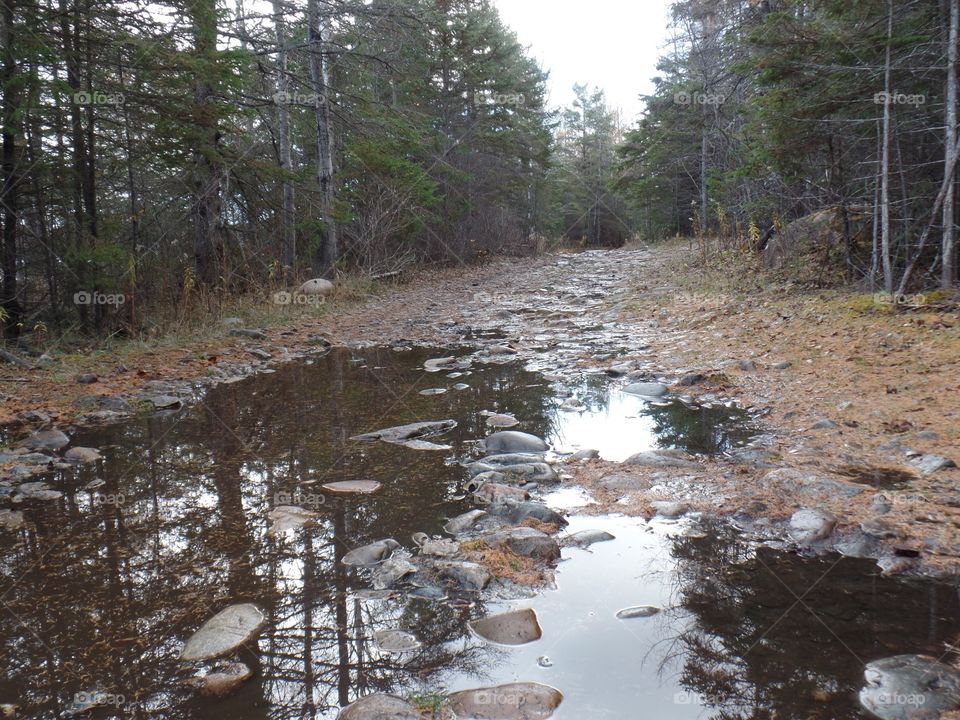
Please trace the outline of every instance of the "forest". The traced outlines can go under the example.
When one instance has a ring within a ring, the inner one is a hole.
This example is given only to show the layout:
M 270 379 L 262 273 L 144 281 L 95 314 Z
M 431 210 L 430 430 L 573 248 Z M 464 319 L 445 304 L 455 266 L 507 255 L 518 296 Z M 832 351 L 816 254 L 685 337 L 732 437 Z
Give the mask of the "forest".
M 478 262 L 495 255 L 530 255 L 555 246 L 614 246 L 684 235 L 715 251 L 764 252 L 791 222 L 820 211 L 833 231 L 814 263 L 818 282 L 857 283 L 894 294 L 956 284 L 957 8 L 950 0 L 719 0 L 685 0 L 671 4 L 671 29 L 643 115 L 633 124 L 609 105 L 599 84 L 578 86 L 571 107 L 547 106 L 544 71 L 487 0 L 279 0 L 251 4 L 196 0 L 149 4 L 108 0 L 7 0 L 0 25 L 2 52 L 2 250 L 0 296 L 4 333 L 10 339 L 52 329 L 144 336 L 173 304 L 214 308 L 223 297 L 285 287 L 309 277 L 396 277 L 411 268 Z M 795 253 L 790 242 L 774 253 Z

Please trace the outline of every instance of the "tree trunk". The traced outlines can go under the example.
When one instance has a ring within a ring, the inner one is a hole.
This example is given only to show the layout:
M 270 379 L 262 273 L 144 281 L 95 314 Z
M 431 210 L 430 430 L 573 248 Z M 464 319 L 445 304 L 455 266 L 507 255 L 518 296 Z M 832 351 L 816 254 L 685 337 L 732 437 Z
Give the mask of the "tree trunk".
M 882 138 L 881 161 L 881 250 L 884 278 L 884 288 L 887 293 L 893 293 L 893 270 L 891 262 L 889 187 L 889 162 L 892 91 L 891 76 L 891 47 L 893 20 L 893 0 L 888 0 L 887 37 L 885 55 Z
M 19 334 L 19 325 L 22 313 L 18 294 L 17 271 L 17 248 L 19 217 L 19 200 L 18 196 L 19 174 L 17 146 L 19 102 L 15 80 L 17 67 L 13 44 L 14 1 L 8 0 L 2 4 L 2 24 L 0 30 L 3 62 L 2 67 L 2 154 L 2 188 L 0 192 L 0 204 L 2 208 L 2 247 L 0 251 L 0 271 L 3 275 L 0 290 L 0 306 L 4 310 L 5 318 L 3 325 L 4 336 L 10 337 Z
M 960 22 L 960 0 L 949 0 L 949 25 L 947 51 L 947 75 L 945 99 L 945 173 L 950 172 L 944 177 L 947 181 L 947 189 L 944 201 L 942 220 L 943 231 L 941 253 L 942 261 L 941 287 L 950 289 L 956 282 L 956 256 L 955 239 L 956 235 L 954 202 L 955 174 L 949 171 L 948 165 L 955 151 L 957 128 L 957 60 L 958 26 Z
M 334 182 L 333 144 L 327 72 L 323 54 L 324 46 L 323 33 L 324 21 L 321 15 L 319 0 L 308 0 L 308 40 L 310 56 L 310 74 L 314 96 L 317 137 L 317 170 L 320 193 L 320 211 L 325 227 L 325 236 L 315 261 L 315 270 L 322 274 L 328 273 L 338 259 L 337 227 L 333 216 Z
M 293 170 L 290 139 L 290 115 L 289 110 L 291 99 L 288 94 L 289 82 L 287 67 L 286 35 L 284 19 L 284 11 L 281 0 L 273 0 L 277 46 L 277 93 L 275 97 L 278 114 L 279 163 L 282 174 L 282 247 L 281 257 L 284 277 L 288 277 L 295 267 L 296 255 L 295 198 L 291 174 Z
M 192 210 L 194 231 L 194 260 L 198 280 L 206 286 L 213 287 L 219 284 L 223 244 L 221 230 L 221 216 L 222 170 L 219 155 L 219 133 L 216 110 L 212 104 L 213 90 L 208 78 L 212 73 L 217 50 L 217 20 L 215 0 L 192 0 L 190 6 L 195 42 L 195 54 L 202 68 L 197 74 L 194 89 L 193 123 L 195 132 L 193 154 L 193 179 L 194 201 Z

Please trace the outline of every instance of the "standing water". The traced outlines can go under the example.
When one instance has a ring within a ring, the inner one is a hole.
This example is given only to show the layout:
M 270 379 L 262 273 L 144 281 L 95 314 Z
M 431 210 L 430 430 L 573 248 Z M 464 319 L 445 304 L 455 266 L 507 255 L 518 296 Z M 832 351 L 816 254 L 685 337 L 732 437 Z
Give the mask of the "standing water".
M 371 692 L 391 692 L 428 706 L 444 692 L 517 681 L 545 683 L 564 692 L 555 718 L 860 718 L 856 700 L 866 662 L 889 655 L 922 652 L 939 655 L 960 628 L 957 590 L 941 584 L 882 580 L 871 562 L 836 558 L 806 559 L 747 543 L 723 524 L 574 516 L 565 532 L 600 528 L 617 538 L 588 548 L 564 548 L 554 589 L 479 594 L 465 604 L 371 591 L 371 573 L 339 562 L 349 550 L 388 537 L 411 549 L 413 533 L 441 534 L 446 519 L 476 507 L 462 490 L 467 475 L 460 463 L 489 431 L 483 411 L 513 414 L 521 430 L 548 438 L 556 448 L 597 447 L 606 460 L 659 445 L 706 453 L 724 450 L 751 436 L 747 418 L 734 409 L 642 402 L 594 381 L 579 390 L 587 402 L 580 413 L 567 412 L 550 381 L 515 364 L 477 366 L 454 373 L 424 373 L 424 360 L 450 351 L 377 349 L 334 353 L 212 390 L 197 404 L 181 412 L 76 432 L 73 445 L 103 448 L 103 461 L 43 478 L 64 497 L 25 506 L 26 530 L 1 534 L 0 703 L 17 704 L 23 717 L 54 718 L 81 709 L 95 717 L 227 718 L 334 718 L 342 706 Z M 233 657 L 253 669 L 253 677 L 227 698 L 204 698 L 183 684 L 201 667 L 180 661 L 182 643 L 221 608 L 253 602 L 266 612 L 265 630 Z M 542 639 L 519 647 L 493 645 L 474 636 L 467 623 L 490 613 L 533 607 L 543 629 Z M 388 426 L 448 418 L 458 421 L 454 430 L 432 441 L 450 444 L 447 450 L 419 450 L 393 444 L 350 441 L 350 436 Z M 299 505 L 318 513 L 313 527 L 272 534 L 268 512 L 277 505 Z M 377 650 L 372 635 L 384 629 L 405 630 L 422 643 L 414 652 L 388 653 Z M 375 494 L 338 496 L 320 490 L 325 482 L 372 479 L 383 485 Z M 640 605 L 660 611 L 621 620 L 618 611 Z M 76 698 L 96 697 L 99 706 L 88 710 Z

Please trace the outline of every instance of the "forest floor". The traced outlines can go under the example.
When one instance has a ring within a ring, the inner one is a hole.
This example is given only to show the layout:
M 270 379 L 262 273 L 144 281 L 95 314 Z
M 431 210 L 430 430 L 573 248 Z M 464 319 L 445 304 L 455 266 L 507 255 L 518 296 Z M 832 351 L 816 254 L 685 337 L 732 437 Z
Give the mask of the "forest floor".
M 365 299 L 336 299 L 321 308 L 293 308 L 261 329 L 262 337 L 233 337 L 225 324 L 210 335 L 181 344 L 134 345 L 71 355 L 36 370 L 0 366 L 0 422 L 15 422 L 24 411 L 42 411 L 62 425 L 79 415 L 75 401 L 82 396 L 132 394 L 150 380 L 194 380 L 224 366 L 264 367 L 311 348 L 320 336 L 333 344 L 446 343 L 464 340 L 464 329 L 504 329 L 503 340 L 523 357 L 536 358 L 544 345 L 568 347 L 562 361 L 586 370 L 630 362 L 672 382 L 696 372 L 705 379 L 676 389 L 680 395 L 732 398 L 762 418 L 767 441 L 758 456 L 703 458 L 682 469 L 637 466 L 596 460 L 566 464 L 565 469 L 597 498 L 588 511 L 651 514 L 654 500 L 681 500 L 694 509 L 782 522 L 801 506 L 831 511 L 839 520 L 834 537 L 884 543 L 895 550 L 886 570 L 960 574 L 960 471 L 949 467 L 924 475 L 917 466 L 921 456 L 936 455 L 956 459 L 960 443 L 960 318 L 956 308 L 897 310 L 873 303 L 872 297 L 836 291 L 810 292 L 769 284 L 746 268 L 688 266 L 689 250 L 682 243 L 651 248 L 564 254 L 525 259 L 496 259 L 483 266 L 420 273 L 405 284 L 384 288 Z M 618 328 L 617 342 L 608 349 L 594 342 L 575 348 L 584 297 L 591 320 Z M 92 385 L 75 382 L 84 372 L 97 375 Z M 256 314 L 240 318 L 242 328 L 255 327 Z M 858 527 L 871 522 L 866 536 Z

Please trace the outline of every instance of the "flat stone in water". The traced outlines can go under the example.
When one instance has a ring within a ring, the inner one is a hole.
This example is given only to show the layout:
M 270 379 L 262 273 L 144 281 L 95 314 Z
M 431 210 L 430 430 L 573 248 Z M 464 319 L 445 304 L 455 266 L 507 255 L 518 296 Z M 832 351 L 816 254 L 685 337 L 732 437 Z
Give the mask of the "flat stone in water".
M 470 628 L 482 638 L 490 642 L 507 645 L 522 645 L 538 640 L 542 637 L 542 630 L 538 622 L 534 609 L 522 609 L 485 617 L 470 623 Z
M 866 710 L 882 720 L 922 720 L 939 718 L 941 713 L 960 706 L 960 671 L 925 655 L 898 655 L 867 663 L 864 672 L 865 686 L 859 693 L 859 702 Z
M 416 450 L 439 451 L 444 451 L 452 449 L 452 445 L 434 443 L 425 440 L 413 439 L 397 443 L 407 448 Z
M 491 414 L 486 419 L 486 424 L 491 427 L 502 428 L 507 428 L 514 427 L 519 424 L 519 420 L 511 415 L 503 414 Z
M 250 603 L 243 603 L 227 607 L 208 620 L 199 630 L 187 640 L 181 652 L 180 658 L 185 661 L 199 661 L 212 659 L 232 652 L 258 635 L 265 623 L 266 617 L 259 607 Z
M 615 540 L 615 536 L 605 531 L 588 529 L 577 532 L 570 535 L 565 538 L 565 543 L 581 547 L 588 547 L 595 543 Z
M 451 419 L 446 420 L 417 422 L 399 426 L 395 426 L 353 436 L 349 439 L 355 440 L 370 441 L 382 440 L 386 442 L 399 443 L 409 440 L 433 436 L 448 432 L 457 426 L 457 422 Z
M 194 689 L 201 695 L 217 697 L 222 697 L 232 692 L 253 676 L 253 672 L 245 663 L 235 662 L 216 668 L 209 673 L 186 680 L 184 684 Z
M 666 385 L 659 383 L 638 382 L 629 384 L 623 387 L 621 391 L 631 394 L 649 397 L 661 397 L 667 394 L 669 390 Z
M 29 500 L 46 501 L 56 500 L 62 498 L 62 493 L 49 487 L 46 483 L 40 482 L 30 482 L 19 485 L 17 491 L 13 498 L 13 502 L 21 502 Z
M 390 557 L 394 550 L 400 548 L 400 544 L 392 539 L 383 539 L 354 549 L 345 554 L 341 561 L 343 564 L 353 566 L 370 566 L 378 564 Z
M 623 609 L 616 613 L 616 617 L 619 619 L 630 619 L 650 617 L 657 614 L 661 611 L 659 607 L 648 605 L 636 606 Z
M 545 720 L 551 717 L 564 698 L 559 690 L 543 684 L 527 682 L 529 683 L 512 683 L 496 686 L 460 691 L 448 695 L 450 708 L 457 718 L 484 720 Z
M 419 394 L 425 396 L 432 396 L 444 394 L 447 392 L 446 388 L 430 388 L 419 391 Z
M 317 513 L 297 506 L 282 505 L 274 508 L 267 514 L 272 523 L 269 533 L 273 534 L 279 534 L 306 526 L 312 523 L 317 516 Z
M 356 480 L 358 481 L 340 481 L 324 484 L 320 488 L 332 493 L 343 494 L 372 494 L 381 488 L 381 483 L 374 481 Z
M 650 504 L 655 510 L 658 516 L 666 518 L 678 518 L 685 514 L 689 511 L 689 505 L 681 501 L 654 501 Z
M 406 701 L 396 696 L 380 693 L 376 693 L 364 697 L 356 701 L 345 708 L 339 713 L 337 720 L 421 720 L 421 714 L 411 705 Z
M 492 453 L 537 453 L 549 450 L 549 446 L 543 439 L 528 433 L 508 430 L 494 433 L 486 438 L 484 442 L 486 451 Z
M 381 651 L 388 653 L 406 653 L 413 652 L 421 647 L 420 641 L 413 635 L 404 631 L 396 629 L 379 630 L 374 633 L 373 638 L 376 645 Z
M 81 464 L 91 463 L 101 459 L 102 457 L 100 453 L 97 449 L 84 447 L 73 447 L 65 451 L 64 458 L 67 462 Z
M 473 528 L 482 518 L 486 517 L 487 513 L 482 510 L 472 510 L 457 516 L 449 520 L 443 527 L 444 531 L 450 534 L 454 535 L 465 532 Z
M 40 430 L 33 433 L 25 439 L 18 443 L 18 447 L 23 447 L 32 450 L 58 450 L 69 444 L 69 437 L 60 430 L 52 429 L 50 430 Z

